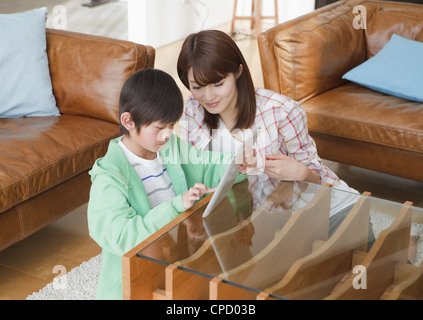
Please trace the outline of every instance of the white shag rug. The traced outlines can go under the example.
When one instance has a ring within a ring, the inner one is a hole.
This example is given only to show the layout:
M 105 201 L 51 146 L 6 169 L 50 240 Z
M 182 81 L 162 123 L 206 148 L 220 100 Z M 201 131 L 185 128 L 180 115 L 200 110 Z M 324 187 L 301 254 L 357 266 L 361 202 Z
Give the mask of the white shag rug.
M 70 271 L 64 275 L 56 278 L 50 283 L 39 291 L 34 293 L 26 298 L 28 300 L 94 300 L 96 295 L 98 280 L 101 268 L 101 253 Z M 376 238 L 382 230 L 386 228 L 393 222 L 394 218 L 382 213 L 372 211 L 370 215 L 373 226 L 373 231 Z M 417 253 L 414 265 L 420 265 L 423 259 L 423 225 L 413 223 L 413 226 L 419 233 L 417 244 Z
M 50 283 L 39 291 L 34 293 L 26 298 L 26 300 L 94 300 L 96 295 L 98 279 L 100 274 L 101 266 L 101 254 L 96 256 L 76 267 L 65 274 L 57 277 Z
M 380 232 L 389 227 L 394 220 L 394 217 L 377 211 L 371 210 L 370 213 L 370 219 L 372 223 L 372 227 L 375 238 L 379 236 Z M 423 224 L 418 224 L 413 221 L 411 226 L 413 234 L 417 234 L 416 253 L 415 260 L 413 265 L 419 266 L 423 260 Z

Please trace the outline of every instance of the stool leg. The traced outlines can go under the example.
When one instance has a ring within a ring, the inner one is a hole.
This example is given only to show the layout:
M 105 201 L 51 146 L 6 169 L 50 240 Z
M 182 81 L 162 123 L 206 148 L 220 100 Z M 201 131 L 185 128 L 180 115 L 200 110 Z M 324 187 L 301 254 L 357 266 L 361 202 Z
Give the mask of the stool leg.
M 278 11 L 278 0 L 273 1 L 275 2 L 275 25 L 279 24 L 279 20 L 278 16 L 279 18 Z
M 256 6 L 255 23 L 256 33 L 257 37 L 261 32 L 261 0 L 254 0 L 257 1 Z
M 234 3 L 233 18 L 232 17 L 231 29 L 230 34 L 232 35 L 234 32 L 234 28 L 236 16 L 237 4 L 237 0 L 235 0 Z
M 255 0 L 250 1 L 252 2 L 251 18 L 251 30 L 255 29 L 254 28 L 255 22 Z

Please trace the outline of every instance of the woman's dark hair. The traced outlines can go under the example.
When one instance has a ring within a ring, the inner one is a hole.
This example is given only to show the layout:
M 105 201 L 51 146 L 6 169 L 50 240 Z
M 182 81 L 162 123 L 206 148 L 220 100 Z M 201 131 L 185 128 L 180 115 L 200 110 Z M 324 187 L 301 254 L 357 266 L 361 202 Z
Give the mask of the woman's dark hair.
M 190 88 L 188 78 L 188 71 L 192 68 L 195 81 L 198 85 L 203 86 L 220 82 L 224 78 L 232 72 L 236 76 L 239 72 L 240 65 L 244 66 L 242 73 L 237 80 L 237 86 L 236 119 L 235 128 L 244 129 L 248 128 L 253 124 L 256 113 L 256 105 L 255 90 L 250 72 L 246 62 L 240 50 L 232 38 L 227 34 L 221 31 L 215 30 L 206 30 L 189 35 L 184 42 L 181 49 L 177 64 L 177 69 L 178 75 L 185 87 Z M 217 128 L 219 115 L 215 114 L 211 114 L 205 111 L 204 121 L 211 130 Z
M 138 132 L 142 126 L 148 125 L 159 120 L 162 124 L 177 122 L 182 115 L 183 109 L 183 99 L 182 94 L 174 79 L 170 75 L 163 71 L 156 69 L 146 69 L 137 72 L 129 77 L 125 82 L 122 88 L 119 104 L 119 119 L 123 112 L 129 112 Z M 128 133 L 127 129 L 120 123 L 120 131 L 124 134 Z

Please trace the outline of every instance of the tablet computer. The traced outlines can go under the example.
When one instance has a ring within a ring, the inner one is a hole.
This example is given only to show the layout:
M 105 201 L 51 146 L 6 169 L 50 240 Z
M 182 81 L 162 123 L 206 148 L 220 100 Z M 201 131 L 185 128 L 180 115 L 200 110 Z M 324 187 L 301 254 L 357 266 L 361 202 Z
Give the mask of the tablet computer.
M 232 158 L 230 163 L 225 172 L 216 189 L 203 214 L 203 218 L 206 218 L 216 207 L 225 197 L 231 189 L 238 175 L 237 167 L 237 163 L 236 159 L 243 155 L 244 151 L 248 145 L 254 145 L 257 137 L 257 133 L 253 132 L 249 137 L 245 138 L 242 145 L 238 149 L 235 154 Z

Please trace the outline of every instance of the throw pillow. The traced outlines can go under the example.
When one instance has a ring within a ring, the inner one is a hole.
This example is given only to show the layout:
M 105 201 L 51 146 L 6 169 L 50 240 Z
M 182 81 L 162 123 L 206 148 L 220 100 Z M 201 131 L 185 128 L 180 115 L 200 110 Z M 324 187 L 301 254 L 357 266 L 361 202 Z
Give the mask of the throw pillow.
M 423 87 L 422 83 L 423 75 L 423 43 L 418 41 L 406 39 L 393 33 L 391 38 L 385 46 L 374 56 L 355 68 L 346 73 L 342 78 L 359 84 L 379 92 L 418 102 L 423 102 Z
M 60 115 L 53 93 L 51 80 L 49 70 L 46 48 L 46 40 L 45 27 L 47 12 L 47 8 L 41 8 L 20 13 L 8 14 L 0 14 L 0 32 L 1 36 L 0 53 L 0 117 L 47 116 L 53 116 Z

